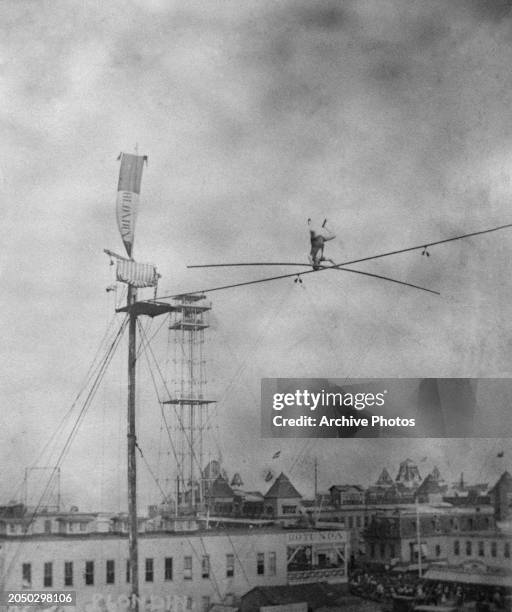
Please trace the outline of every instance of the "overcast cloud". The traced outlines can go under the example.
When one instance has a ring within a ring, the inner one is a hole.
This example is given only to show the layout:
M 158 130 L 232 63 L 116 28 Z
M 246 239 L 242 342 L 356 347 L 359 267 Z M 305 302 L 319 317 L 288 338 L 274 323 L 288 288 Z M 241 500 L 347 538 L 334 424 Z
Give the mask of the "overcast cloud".
M 72 402 L 111 316 L 115 298 L 104 290 L 114 279 L 102 248 L 122 249 L 113 213 L 120 151 L 147 153 L 135 247 L 138 260 L 155 262 L 162 275 L 161 295 L 285 273 L 286 268 L 187 270 L 187 264 L 238 261 L 305 261 L 308 248 L 307 217 L 328 218 L 339 237 L 326 248 L 335 260 L 351 259 L 512 222 L 512 76 L 511 1 L 417 0 L 188 2 L 155 0 L 7 1 L 3 3 L 1 47 L 1 191 L 3 203 L 2 280 L 2 492 L 6 498 Z M 507 230 L 430 249 L 429 259 L 416 252 L 359 265 L 363 269 L 441 291 L 440 297 L 361 276 L 330 272 L 305 276 L 303 286 L 287 280 L 211 294 L 214 309 L 208 347 L 211 394 L 220 399 L 212 424 L 229 472 L 238 468 L 252 487 L 266 488 L 260 476 L 275 450 L 275 442 L 258 440 L 260 377 L 511 377 L 512 349 L 510 327 L 512 231 Z M 68 501 L 92 506 L 124 504 L 124 357 L 117 358 L 62 470 Z M 375 479 L 383 463 L 391 470 L 407 453 L 445 466 L 454 478 L 462 468 L 477 478 L 495 478 L 504 466 L 493 459 L 504 441 L 408 441 L 398 451 L 391 440 L 322 443 L 324 483 Z M 141 374 L 141 444 L 156 472 L 162 473 L 167 451 L 160 432 L 159 412 L 147 375 Z M 295 458 L 300 449 L 286 441 L 279 465 L 307 488 L 308 472 Z M 141 467 L 143 501 L 155 500 L 157 490 Z M 311 443 L 302 454 L 310 457 L 321 452 Z M 92 485 L 84 492 L 84 472 Z

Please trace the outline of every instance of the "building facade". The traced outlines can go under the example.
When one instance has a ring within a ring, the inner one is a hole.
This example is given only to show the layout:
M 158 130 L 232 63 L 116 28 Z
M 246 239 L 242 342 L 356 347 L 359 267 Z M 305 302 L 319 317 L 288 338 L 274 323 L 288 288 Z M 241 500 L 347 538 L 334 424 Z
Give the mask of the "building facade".
M 418 508 L 398 511 L 393 515 L 374 516 L 365 533 L 367 561 L 389 566 L 400 564 L 405 567 L 418 564 L 420 550 L 422 562 L 448 560 L 453 558 L 454 541 L 465 541 L 465 538 L 472 538 L 481 533 L 497 534 L 493 508 L 489 507 L 477 508 L 460 508 L 420 506 Z
M 155 600 L 167 602 L 162 609 L 173 609 L 168 598 L 181 602 L 184 610 L 206 611 L 212 603 L 229 604 L 239 600 L 242 595 L 256 586 L 272 586 L 318 582 L 346 583 L 349 551 L 346 533 L 342 530 L 322 531 L 266 528 L 196 532 L 192 534 L 150 533 L 139 534 L 139 573 L 140 595 L 145 601 Z M 42 534 L 23 537 L 3 538 L 0 542 L 0 568 L 3 579 L 2 590 L 72 590 L 77 592 L 77 609 L 90 611 L 111 607 L 113 611 L 127 609 L 127 598 L 130 592 L 127 538 L 116 534 L 99 534 L 56 536 Z

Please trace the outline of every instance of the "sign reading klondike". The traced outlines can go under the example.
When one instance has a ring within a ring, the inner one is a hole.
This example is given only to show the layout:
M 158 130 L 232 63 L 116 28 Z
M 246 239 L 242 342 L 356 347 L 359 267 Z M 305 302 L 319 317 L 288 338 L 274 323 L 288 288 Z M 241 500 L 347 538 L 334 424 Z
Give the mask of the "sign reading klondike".
M 121 161 L 116 207 L 118 227 L 128 255 L 131 259 L 132 254 L 134 239 L 135 226 L 138 208 L 141 182 L 144 163 L 147 163 L 147 156 L 142 156 L 124 153 L 120 153 L 119 158 Z

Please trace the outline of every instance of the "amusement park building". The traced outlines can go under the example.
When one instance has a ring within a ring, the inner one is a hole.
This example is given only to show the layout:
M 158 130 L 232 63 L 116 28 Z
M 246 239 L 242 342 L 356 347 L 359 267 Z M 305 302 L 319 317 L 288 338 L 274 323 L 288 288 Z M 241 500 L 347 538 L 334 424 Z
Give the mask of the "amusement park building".
M 141 598 L 177 596 L 186 602 L 185 609 L 207 610 L 211 603 L 230 604 L 256 586 L 274 586 L 324 582 L 342 584 L 347 583 L 347 563 L 349 552 L 346 533 L 342 530 L 323 530 L 263 528 L 207 530 L 192 533 L 139 533 L 139 574 Z M 66 589 L 77 591 L 77 609 L 103 601 L 124 602 L 130 590 L 128 578 L 128 541 L 126 536 L 110 533 L 90 533 L 83 535 L 38 535 L 15 537 L 4 536 L 0 542 L 0 568 L 3 579 L 2 590 L 57 590 Z

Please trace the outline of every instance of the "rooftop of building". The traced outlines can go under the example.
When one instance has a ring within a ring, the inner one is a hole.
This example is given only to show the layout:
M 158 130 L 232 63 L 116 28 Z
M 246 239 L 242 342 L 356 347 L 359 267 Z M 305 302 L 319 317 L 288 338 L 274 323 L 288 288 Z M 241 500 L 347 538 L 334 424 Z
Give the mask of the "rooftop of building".
M 302 496 L 292 484 L 287 476 L 282 472 L 279 476 L 278 476 L 265 495 L 265 498 L 292 499 L 301 498 Z
M 358 492 L 364 493 L 364 489 L 361 485 L 355 484 L 344 484 L 340 485 L 332 485 L 329 489 L 330 492 L 333 489 L 337 491 L 342 492 L 350 491 L 354 490 Z
M 315 609 L 332 607 L 337 609 L 341 608 L 340 603 L 344 600 L 352 600 L 361 601 L 352 596 L 347 596 L 344 585 L 336 585 L 324 583 L 314 583 L 310 584 L 306 584 L 279 586 L 256 586 L 245 594 L 242 598 L 242 604 L 241 608 L 242 612 L 250 612 L 253 610 L 258 610 L 265 606 L 285 606 L 298 602 L 302 602 L 306 603 L 309 609 L 316 610 Z
M 138 539 L 180 538 L 207 537 L 227 537 L 255 535 L 259 536 L 273 534 L 279 535 L 295 533 L 306 533 L 317 534 L 329 531 L 345 532 L 343 528 L 337 529 L 333 523 L 332 529 L 316 529 L 307 527 L 301 528 L 295 527 L 287 528 L 277 525 L 273 526 L 267 525 L 259 527 L 242 526 L 238 527 L 225 527 L 208 529 L 200 528 L 191 532 L 156 531 L 146 532 L 139 532 Z M 47 541 L 70 540 L 119 539 L 128 539 L 128 533 L 110 532 L 92 532 L 90 533 L 64 534 L 56 533 L 43 533 L 19 535 L 0 535 L 0 541 L 11 540 L 38 540 Z
M 485 515 L 494 513 L 494 508 L 490 505 L 482 505 L 474 507 L 465 507 L 454 506 L 446 502 L 443 502 L 439 504 L 411 504 L 398 509 L 397 515 L 404 516 L 420 514 L 430 514 L 434 515 L 445 514 L 452 515 L 456 514 L 463 515 L 472 514 L 476 515 L 483 514 Z

